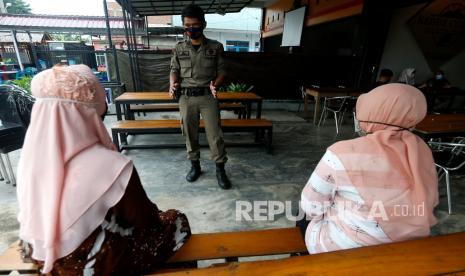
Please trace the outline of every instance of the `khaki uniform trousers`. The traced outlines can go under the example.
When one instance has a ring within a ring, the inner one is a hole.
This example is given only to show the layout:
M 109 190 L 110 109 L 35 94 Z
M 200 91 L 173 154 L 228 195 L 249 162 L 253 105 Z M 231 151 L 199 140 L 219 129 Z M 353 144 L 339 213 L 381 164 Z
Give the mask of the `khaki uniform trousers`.
M 223 133 L 220 126 L 221 122 L 219 107 L 218 102 L 209 92 L 207 95 L 199 96 L 190 96 L 182 95 L 179 101 L 179 105 L 181 117 L 182 132 L 186 139 L 186 144 L 188 159 L 193 160 L 199 160 L 200 156 L 199 134 L 198 134 L 200 119 L 200 114 L 204 122 L 206 135 L 211 153 L 211 158 L 217 163 L 225 163 L 227 159 L 223 137 Z

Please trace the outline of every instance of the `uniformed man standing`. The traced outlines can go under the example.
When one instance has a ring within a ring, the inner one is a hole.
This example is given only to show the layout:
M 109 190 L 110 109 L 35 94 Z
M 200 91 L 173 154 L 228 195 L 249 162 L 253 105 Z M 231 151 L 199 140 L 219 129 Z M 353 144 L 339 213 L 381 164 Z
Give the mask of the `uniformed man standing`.
M 206 134 L 212 157 L 216 164 L 216 175 L 219 186 L 224 189 L 229 189 L 231 184 L 225 172 L 224 166 L 227 160 L 222 131 L 220 125 L 221 121 L 217 98 L 217 87 L 223 83 L 225 74 L 223 56 L 223 45 L 216 41 L 208 39 L 202 34 L 206 24 L 204 11 L 198 6 L 193 4 L 186 6 L 182 13 L 182 20 L 186 35 L 190 38 L 186 41 L 177 44 L 174 50 L 171 62 L 170 85 L 170 94 L 173 98 L 177 90 L 181 92 L 179 104 L 183 134 L 186 138 L 186 145 L 188 157 L 191 161 L 191 168 L 186 177 L 187 182 L 195 182 L 201 174 L 199 137 L 198 133 L 200 114 L 204 122 Z

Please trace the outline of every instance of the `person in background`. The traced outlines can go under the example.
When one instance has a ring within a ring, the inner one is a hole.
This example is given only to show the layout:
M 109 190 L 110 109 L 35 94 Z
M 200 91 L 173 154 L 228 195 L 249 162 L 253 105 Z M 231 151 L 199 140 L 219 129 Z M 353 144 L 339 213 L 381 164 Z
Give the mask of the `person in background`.
M 378 80 L 375 83 L 373 88 L 378 87 L 378 86 L 386 84 L 391 82 L 393 75 L 393 74 L 392 70 L 385 68 L 381 70 L 380 73 Z
M 18 221 L 20 225 L 19 236 L 22 242 L 23 258 L 33 260 L 44 274 L 61 275 L 137 275 L 150 273 L 155 268 L 160 266 L 181 247 L 190 236 L 190 227 L 185 215 L 176 210 L 161 211 L 148 198 L 142 186 L 137 172 L 131 160 L 117 152 L 102 121 L 107 108 L 103 88 L 89 67 L 82 65 L 56 66 L 36 75 L 31 82 L 32 95 L 36 98 L 29 127 L 27 131 L 18 167 L 17 195 L 19 207 Z
M 409 85 L 401 84 L 387 84 L 378 87 L 366 94 L 361 95 L 357 102 L 356 117 L 360 123 L 360 127 L 367 135 L 355 139 L 338 142 L 329 147 L 312 174 L 301 195 L 301 208 L 312 221 L 303 220 L 298 223 L 304 233 L 305 240 L 309 253 L 318 253 L 407 240 L 423 237 L 430 235 L 430 228 L 437 222 L 432 210 L 438 203 L 438 180 L 431 151 L 425 142 L 409 130 L 425 118 L 427 108 L 425 98 L 419 90 Z
M 401 73 L 398 79 L 398 83 L 401 83 L 410 85 L 415 86 L 415 75 L 416 71 L 415 68 L 405 68 Z
M 450 82 L 446 79 L 443 71 L 441 70 L 436 70 L 433 78 L 429 79 L 427 85 L 433 89 L 434 90 L 442 89 L 447 88 L 451 88 Z

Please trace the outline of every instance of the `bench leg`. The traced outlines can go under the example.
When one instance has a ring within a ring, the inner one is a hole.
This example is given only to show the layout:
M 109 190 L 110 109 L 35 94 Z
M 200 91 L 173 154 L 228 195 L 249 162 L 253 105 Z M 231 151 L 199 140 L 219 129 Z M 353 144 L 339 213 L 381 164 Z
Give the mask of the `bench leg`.
M 121 151 L 120 148 L 119 137 L 117 131 L 113 130 L 112 131 L 112 136 L 113 142 L 119 152 Z
M 126 133 L 121 132 L 123 133 L 119 133 L 119 136 L 121 140 L 121 144 L 127 145 L 128 144 L 127 140 L 128 134 Z
M 267 153 L 271 154 L 273 153 L 272 144 L 272 128 L 268 128 L 270 129 L 267 129 L 267 135 L 265 141 L 266 141 L 265 144 L 267 152 Z

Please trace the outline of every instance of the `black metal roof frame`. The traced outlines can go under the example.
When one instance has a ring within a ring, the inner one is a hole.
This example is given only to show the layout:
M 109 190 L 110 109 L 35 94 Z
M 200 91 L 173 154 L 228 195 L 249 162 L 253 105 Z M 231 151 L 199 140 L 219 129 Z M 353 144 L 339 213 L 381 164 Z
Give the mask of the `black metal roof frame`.
M 171 15 L 180 15 L 184 7 L 190 4 L 195 4 L 200 6 L 207 14 L 218 13 L 222 14 L 240 12 L 242 9 L 250 4 L 253 0 L 192 0 L 184 1 L 162 0 L 116 0 L 123 8 L 137 15 L 142 16 Z

